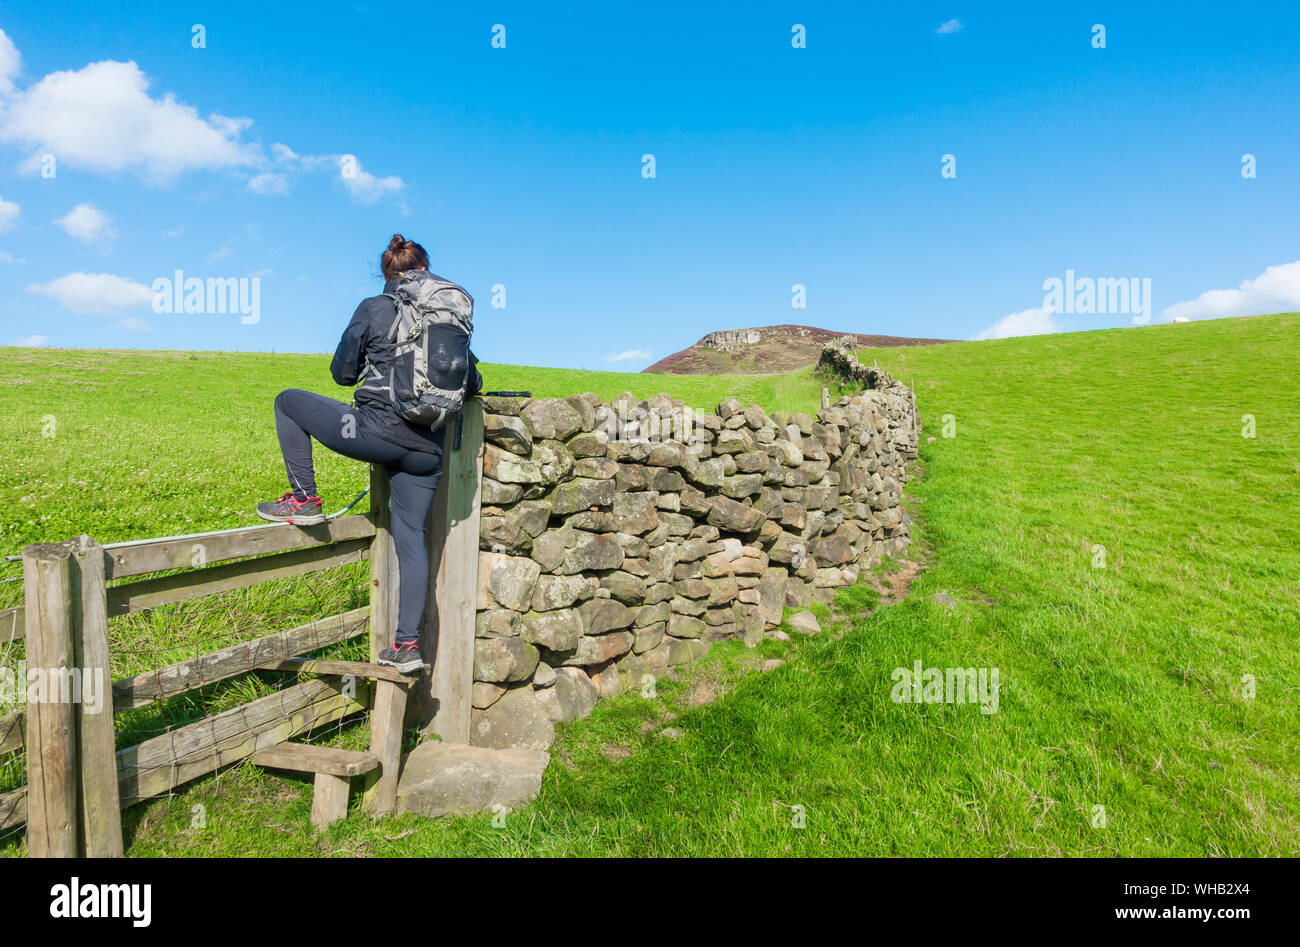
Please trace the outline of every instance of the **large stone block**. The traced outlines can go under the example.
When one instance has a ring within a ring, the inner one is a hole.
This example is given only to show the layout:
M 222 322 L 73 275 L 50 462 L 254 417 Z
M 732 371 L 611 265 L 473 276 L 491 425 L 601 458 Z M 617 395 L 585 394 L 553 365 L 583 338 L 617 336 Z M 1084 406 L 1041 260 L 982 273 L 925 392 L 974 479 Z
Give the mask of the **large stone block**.
M 417 746 L 406 758 L 397 790 L 397 811 L 432 817 L 501 811 L 500 807 L 513 811 L 535 799 L 541 788 L 542 777 L 550 758 L 546 751 L 518 748 L 506 749 L 428 741 Z

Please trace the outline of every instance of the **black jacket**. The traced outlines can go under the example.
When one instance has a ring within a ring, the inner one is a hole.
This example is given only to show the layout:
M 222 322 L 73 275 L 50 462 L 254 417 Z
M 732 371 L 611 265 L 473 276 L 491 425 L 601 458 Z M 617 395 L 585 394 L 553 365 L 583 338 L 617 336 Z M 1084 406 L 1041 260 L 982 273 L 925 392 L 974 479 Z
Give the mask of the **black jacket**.
M 331 374 L 338 385 L 351 386 L 357 384 L 368 360 L 382 374 L 387 374 L 390 360 L 386 337 L 396 316 L 396 307 L 391 297 L 380 295 L 364 299 L 356 309 L 341 339 L 331 362 Z M 358 388 L 354 401 L 361 423 L 372 433 L 386 440 L 412 450 L 441 453 L 445 426 L 435 431 L 406 421 L 398 415 L 387 398 L 380 394 Z M 477 358 L 471 353 L 466 398 L 473 397 L 482 389 L 483 380 L 477 368 Z M 389 280 L 383 289 L 387 293 L 394 292 L 398 282 Z

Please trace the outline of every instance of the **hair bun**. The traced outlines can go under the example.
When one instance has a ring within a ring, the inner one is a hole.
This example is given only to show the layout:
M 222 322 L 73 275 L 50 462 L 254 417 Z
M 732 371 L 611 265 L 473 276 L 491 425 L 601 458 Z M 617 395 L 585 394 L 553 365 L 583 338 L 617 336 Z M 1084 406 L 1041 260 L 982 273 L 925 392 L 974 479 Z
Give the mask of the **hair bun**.
M 395 234 L 391 239 L 389 245 L 389 249 L 394 251 L 404 248 L 409 242 L 400 234 Z

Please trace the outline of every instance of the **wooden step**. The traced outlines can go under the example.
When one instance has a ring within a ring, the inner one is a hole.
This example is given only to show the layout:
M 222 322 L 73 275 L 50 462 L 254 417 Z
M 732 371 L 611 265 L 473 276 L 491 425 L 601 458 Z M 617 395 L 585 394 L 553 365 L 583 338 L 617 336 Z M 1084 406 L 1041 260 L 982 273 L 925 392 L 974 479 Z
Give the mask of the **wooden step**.
M 310 821 L 313 826 L 322 830 L 330 824 L 346 817 L 352 776 L 368 773 L 380 768 L 381 762 L 376 754 L 366 751 L 357 751 L 286 742 L 261 751 L 251 757 L 253 763 L 265 767 L 314 773 L 314 789 Z
M 252 755 L 252 762 L 259 766 L 343 777 L 349 777 L 369 772 L 381 766 L 379 757 L 373 752 L 349 750 L 305 744 L 284 742 Z
M 403 673 L 389 666 L 363 662 L 318 659 L 291 658 L 270 663 L 264 667 L 270 670 L 278 670 L 302 673 L 308 672 L 388 681 L 398 684 L 409 684 L 418 679 L 419 674 L 431 667 L 427 662 L 419 673 Z

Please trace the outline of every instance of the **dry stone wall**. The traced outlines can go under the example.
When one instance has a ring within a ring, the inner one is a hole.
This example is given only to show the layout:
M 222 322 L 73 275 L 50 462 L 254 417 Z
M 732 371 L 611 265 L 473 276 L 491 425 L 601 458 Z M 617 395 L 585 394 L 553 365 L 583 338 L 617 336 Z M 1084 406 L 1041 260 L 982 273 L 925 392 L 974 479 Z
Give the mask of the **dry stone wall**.
M 910 389 L 877 372 L 869 389 L 810 416 L 771 414 L 730 397 L 710 412 L 697 412 L 664 394 L 640 402 L 627 395 L 605 404 L 591 394 L 532 400 L 487 397 L 471 741 L 482 746 L 545 748 L 553 741 L 555 723 L 586 715 L 598 701 L 704 655 L 713 642 L 739 637 L 752 646 L 781 619 L 783 606 L 829 600 L 887 554 L 901 554 L 909 544 L 909 518 L 900 503 L 909 463 L 916 458 L 920 427 Z

